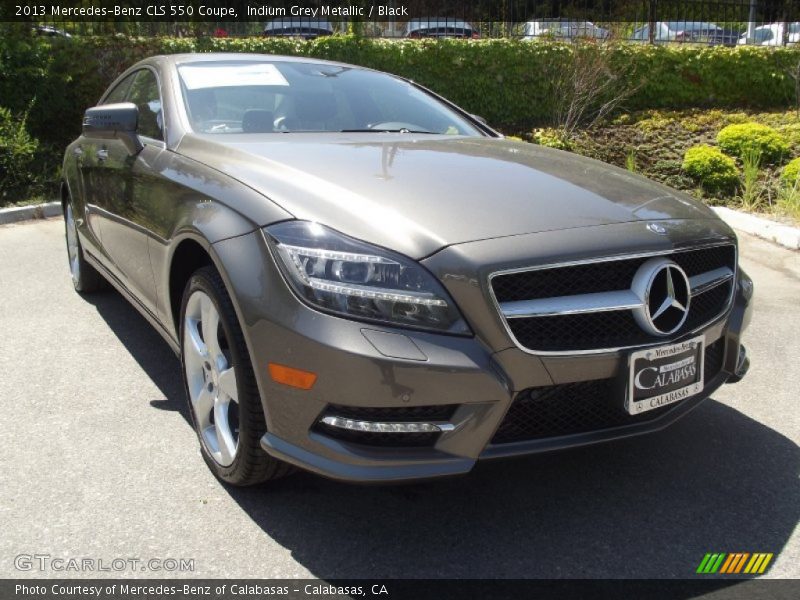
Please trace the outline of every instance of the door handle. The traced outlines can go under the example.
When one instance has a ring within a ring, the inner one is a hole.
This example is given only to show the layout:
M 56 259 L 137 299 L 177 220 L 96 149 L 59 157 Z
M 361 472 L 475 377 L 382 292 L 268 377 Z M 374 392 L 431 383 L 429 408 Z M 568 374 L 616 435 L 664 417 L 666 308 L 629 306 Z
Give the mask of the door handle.
M 107 159 L 108 157 L 108 150 L 106 149 L 101 149 L 96 151 L 96 156 L 98 160 L 103 161 Z

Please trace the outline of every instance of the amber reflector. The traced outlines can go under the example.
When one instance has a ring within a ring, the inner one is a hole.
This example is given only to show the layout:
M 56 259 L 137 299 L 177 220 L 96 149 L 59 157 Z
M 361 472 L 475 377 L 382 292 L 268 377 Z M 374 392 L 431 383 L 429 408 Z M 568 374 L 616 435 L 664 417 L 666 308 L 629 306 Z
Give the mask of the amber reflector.
M 293 387 L 306 390 L 311 389 L 318 376 L 314 373 L 301 370 L 269 362 L 268 367 L 271 378 L 276 382 Z

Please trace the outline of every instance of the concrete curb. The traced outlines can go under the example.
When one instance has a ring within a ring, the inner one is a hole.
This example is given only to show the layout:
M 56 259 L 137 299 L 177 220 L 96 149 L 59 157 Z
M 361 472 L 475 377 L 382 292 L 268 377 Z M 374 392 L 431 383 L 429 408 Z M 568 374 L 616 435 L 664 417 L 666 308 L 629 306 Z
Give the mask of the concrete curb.
M 8 224 L 26 220 L 47 218 L 61 215 L 62 211 L 61 203 L 57 201 L 35 205 L 6 208 L 0 209 L 0 224 Z
M 800 250 L 800 228 L 789 226 L 767 219 L 725 207 L 713 207 L 714 212 L 733 228 L 767 240 L 793 250 Z

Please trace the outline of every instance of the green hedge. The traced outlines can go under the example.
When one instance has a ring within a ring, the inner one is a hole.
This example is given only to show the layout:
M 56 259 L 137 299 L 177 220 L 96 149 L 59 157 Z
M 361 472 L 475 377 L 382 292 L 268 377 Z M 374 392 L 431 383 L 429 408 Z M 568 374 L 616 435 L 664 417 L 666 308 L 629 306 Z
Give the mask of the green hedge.
M 83 110 L 95 102 L 107 86 L 124 68 L 147 56 L 166 53 L 222 51 L 268 53 L 312 56 L 364 65 L 409 77 L 435 90 L 470 111 L 485 117 L 493 125 L 507 131 L 529 131 L 534 127 L 548 124 L 552 117 L 552 74 L 566 68 L 576 47 L 554 42 L 538 43 L 516 40 L 387 40 L 332 36 L 308 42 L 265 38 L 147 38 L 107 37 L 37 38 L 0 30 L 0 104 L 16 114 L 27 113 L 30 133 L 46 146 L 62 147 L 78 134 Z M 800 61 L 800 49 L 728 48 L 684 48 L 632 44 L 607 47 L 597 46 L 586 51 L 610 53 L 609 62 L 622 77 L 634 77 L 639 87 L 623 108 L 629 110 L 657 108 L 719 107 L 770 108 L 790 106 L 794 99 L 794 83 L 787 73 L 788 67 Z
M 35 162 L 38 145 L 37 141 L 31 137 L 27 131 L 25 118 L 15 118 L 8 109 L 0 107 L 0 207 L 20 193 L 27 194 L 29 189 L 35 182 Z

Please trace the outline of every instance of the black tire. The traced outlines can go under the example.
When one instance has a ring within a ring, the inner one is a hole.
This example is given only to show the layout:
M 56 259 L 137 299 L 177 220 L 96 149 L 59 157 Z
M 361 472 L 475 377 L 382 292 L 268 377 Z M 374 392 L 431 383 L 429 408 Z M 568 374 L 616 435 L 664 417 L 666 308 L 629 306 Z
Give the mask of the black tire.
M 230 298 L 221 276 L 213 266 L 207 266 L 196 271 L 189 280 L 185 288 L 182 301 L 180 327 L 182 373 L 187 403 L 205 462 L 216 477 L 225 483 L 237 486 L 247 486 L 282 477 L 292 472 L 293 467 L 268 455 L 260 446 L 260 441 L 266 431 L 265 416 L 250 359 L 241 328 Z M 226 340 L 229 363 L 235 370 L 238 398 L 238 447 L 232 463 L 224 467 L 214 459 L 203 442 L 192 403 L 187 378 L 186 357 L 183 351 L 186 325 L 185 313 L 190 296 L 198 289 L 211 298 L 219 314 L 220 324 Z
M 90 293 L 105 289 L 106 281 L 98 271 L 85 260 L 74 217 L 74 210 L 71 203 L 67 202 L 64 207 L 65 235 L 68 257 L 68 263 L 74 288 L 79 293 Z M 74 237 L 74 247 L 71 247 L 71 232 Z M 74 262 L 70 251 L 75 250 Z

